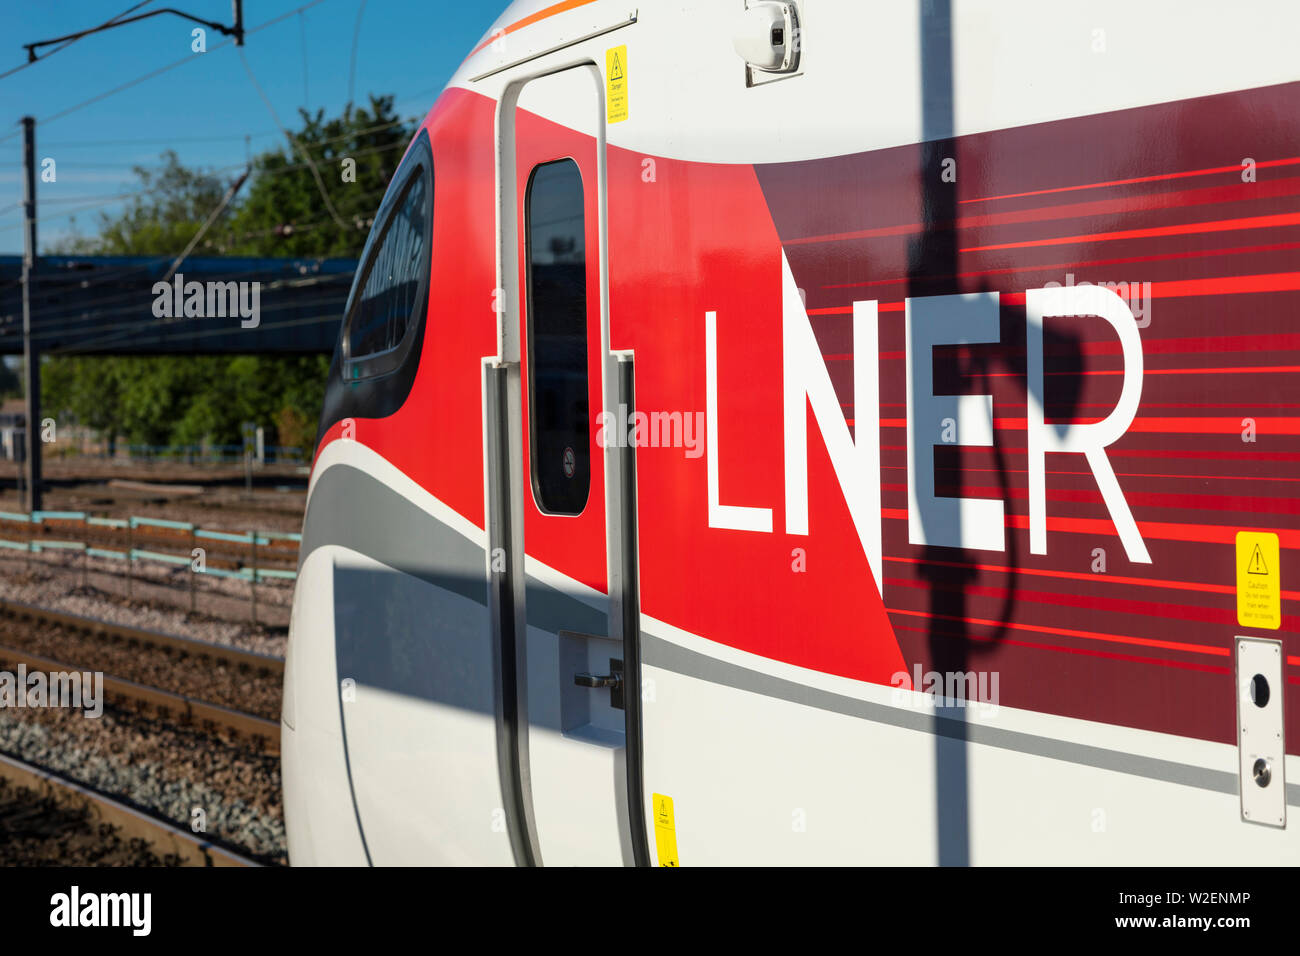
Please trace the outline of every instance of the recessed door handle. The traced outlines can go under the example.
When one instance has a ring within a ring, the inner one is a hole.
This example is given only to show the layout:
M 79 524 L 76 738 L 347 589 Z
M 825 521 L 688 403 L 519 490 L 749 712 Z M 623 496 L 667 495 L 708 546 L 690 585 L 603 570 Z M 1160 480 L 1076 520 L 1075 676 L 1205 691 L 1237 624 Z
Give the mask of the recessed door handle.
M 593 688 L 621 688 L 622 678 L 621 674 L 599 675 L 588 673 L 576 673 L 574 679 L 576 685 Z
M 610 706 L 617 709 L 623 709 L 623 691 L 624 685 L 622 660 L 611 658 L 609 662 L 609 673 L 604 675 L 582 672 L 576 673 L 573 680 L 577 686 L 592 688 L 608 688 L 610 693 Z

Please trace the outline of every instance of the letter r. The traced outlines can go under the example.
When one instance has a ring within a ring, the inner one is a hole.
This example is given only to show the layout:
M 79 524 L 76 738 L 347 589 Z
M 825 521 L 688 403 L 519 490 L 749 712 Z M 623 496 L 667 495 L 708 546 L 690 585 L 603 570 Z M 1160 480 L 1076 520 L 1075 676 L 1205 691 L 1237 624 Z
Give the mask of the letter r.
M 1102 286 L 1078 285 L 1072 287 L 1030 289 L 1026 294 L 1027 428 L 1030 540 L 1030 553 L 1047 554 L 1045 456 L 1048 452 L 1084 454 L 1130 561 L 1137 563 L 1152 562 L 1104 449 L 1122 436 L 1135 418 L 1141 395 L 1144 368 L 1141 341 L 1132 312 L 1123 299 L 1113 291 Z M 1044 383 L 1043 323 L 1046 316 L 1098 315 L 1112 325 L 1120 340 L 1124 365 L 1121 393 L 1117 405 L 1106 418 L 1097 423 L 1045 424 Z

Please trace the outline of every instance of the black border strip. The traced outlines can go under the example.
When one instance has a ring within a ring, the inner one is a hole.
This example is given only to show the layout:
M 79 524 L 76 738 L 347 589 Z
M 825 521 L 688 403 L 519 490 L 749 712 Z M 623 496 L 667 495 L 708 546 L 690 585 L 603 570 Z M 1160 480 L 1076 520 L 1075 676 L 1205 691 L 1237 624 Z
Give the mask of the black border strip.
M 621 449 L 620 487 L 622 534 L 622 624 L 624 667 L 625 756 L 630 834 L 634 865 L 647 868 L 650 864 L 645 818 L 642 749 L 642 712 L 641 659 L 635 446 L 629 443 Z M 629 409 L 635 409 L 634 369 L 631 357 L 620 357 L 618 364 L 619 405 Z
M 502 366 L 485 366 L 485 410 L 486 414 L 490 521 L 489 551 L 490 605 L 492 623 L 496 694 L 497 759 L 508 834 L 517 865 L 537 866 L 527 830 L 521 760 L 518 742 L 521 730 L 518 703 L 516 612 L 514 598 L 515 569 L 510 565 L 512 528 L 509 497 L 510 458 L 508 429 L 504 425 L 508 420 L 510 368 Z M 495 555 L 504 555 L 504 571 L 494 570 Z

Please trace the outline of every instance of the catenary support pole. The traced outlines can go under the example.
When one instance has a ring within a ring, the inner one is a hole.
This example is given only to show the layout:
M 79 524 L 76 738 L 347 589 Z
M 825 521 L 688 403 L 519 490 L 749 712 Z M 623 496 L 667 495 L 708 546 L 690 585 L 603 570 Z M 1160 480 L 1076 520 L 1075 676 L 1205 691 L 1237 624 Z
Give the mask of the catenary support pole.
M 31 316 L 32 289 L 35 277 L 37 254 L 35 119 L 29 115 L 22 119 L 23 133 L 24 193 L 24 255 L 22 269 L 22 302 L 25 382 L 25 479 L 27 495 L 26 510 L 31 512 L 42 511 L 41 480 L 41 466 L 39 350 L 32 341 Z

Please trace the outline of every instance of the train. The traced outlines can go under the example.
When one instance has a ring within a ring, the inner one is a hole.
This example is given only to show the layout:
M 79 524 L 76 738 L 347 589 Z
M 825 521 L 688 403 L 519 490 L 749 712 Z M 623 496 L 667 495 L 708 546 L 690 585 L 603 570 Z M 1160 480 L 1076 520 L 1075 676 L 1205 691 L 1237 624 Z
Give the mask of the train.
M 416 131 L 377 212 L 340 326 L 311 473 L 286 658 L 281 747 L 289 859 L 294 865 L 765 865 L 1292 864 L 1300 863 L 1298 724 L 1300 557 L 1300 58 L 1300 7 L 1288 0 L 1043 4 L 1030 0 L 644 0 L 516 0 L 465 58 Z

